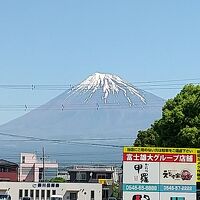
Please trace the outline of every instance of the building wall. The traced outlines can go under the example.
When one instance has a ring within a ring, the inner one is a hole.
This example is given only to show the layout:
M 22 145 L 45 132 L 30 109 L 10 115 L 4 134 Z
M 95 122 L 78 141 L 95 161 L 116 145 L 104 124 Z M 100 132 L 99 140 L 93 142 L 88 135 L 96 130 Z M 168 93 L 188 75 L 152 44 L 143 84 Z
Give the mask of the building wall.
M 33 182 L 35 178 L 35 169 L 34 164 L 20 164 L 19 179 L 19 181 Z
M 0 172 L 0 181 L 4 181 L 2 180 L 7 181 L 18 181 L 18 173 L 16 172 Z
M 22 153 L 21 156 L 20 170 L 19 181 L 32 182 L 38 182 L 41 180 L 40 177 L 40 169 L 43 169 L 43 165 L 42 161 L 38 160 L 37 159 L 35 154 L 31 153 Z M 46 179 L 50 179 L 53 177 L 57 176 L 58 164 L 59 163 L 46 161 L 44 163 L 45 172 L 46 170 L 47 172 L 51 171 L 51 175 L 50 177 L 50 173 L 48 173 Z
M 1 182 L 0 185 L 0 189 L 1 193 L 7 193 L 11 195 L 12 200 L 19 200 L 23 199 L 19 196 L 30 196 L 32 192 L 33 195 L 34 193 L 32 200 L 49 200 L 49 198 L 47 198 L 47 194 L 49 191 L 51 195 L 56 194 L 61 195 L 65 197 L 64 200 L 68 200 L 67 195 L 68 197 L 70 192 L 75 193 L 77 193 L 77 200 L 102 200 L 102 185 L 100 184 L 84 183 L 38 183 L 32 182 L 34 183 L 22 182 Z M 94 192 L 94 199 L 91 199 L 91 194 L 93 190 Z M 38 193 L 40 198 L 36 198 L 36 193 Z M 44 198 L 42 198 L 42 193 L 44 196 Z
M 8 168 L 4 167 L 4 171 L 0 171 L 0 181 L 18 181 L 18 168 L 16 167 Z
M 21 153 L 21 163 L 27 163 L 31 164 L 36 163 L 37 159 L 35 154 L 33 153 Z

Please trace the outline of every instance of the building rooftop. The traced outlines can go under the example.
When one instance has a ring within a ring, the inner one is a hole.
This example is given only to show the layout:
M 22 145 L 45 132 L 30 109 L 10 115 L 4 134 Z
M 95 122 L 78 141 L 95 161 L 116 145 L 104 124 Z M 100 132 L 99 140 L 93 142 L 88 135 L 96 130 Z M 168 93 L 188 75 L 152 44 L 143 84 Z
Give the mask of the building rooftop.
M 114 171 L 114 167 L 112 166 L 98 166 L 82 165 L 76 165 L 68 169 L 69 173 L 71 171 L 84 171 L 86 172 L 91 171 L 96 172 L 94 171 L 98 172 L 102 172 L 113 173 Z
M 0 166 L 1 166 L 12 167 L 10 166 L 18 167 L 18 164 L 5 160 L 4 159 L 0 159 Z

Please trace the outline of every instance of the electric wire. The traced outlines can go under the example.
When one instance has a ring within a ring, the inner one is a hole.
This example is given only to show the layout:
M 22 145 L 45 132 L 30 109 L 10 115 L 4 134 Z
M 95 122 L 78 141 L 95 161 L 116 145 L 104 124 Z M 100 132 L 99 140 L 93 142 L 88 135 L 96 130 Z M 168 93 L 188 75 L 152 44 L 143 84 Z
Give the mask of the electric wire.
M 32 90 L 64 90 L 71 89 L 71 90 L 77 86 L 77 84 L 65 84 L 61 85 L 51 84 L 0 84 L 0 89 L 14 89 L 18 90 L 19 89 L 23 90 L 27 89 Z M 200 78 L 195 78 L 191 79 L 177 79 L 161 80 L 145 81 L 141 81 L 129 83 L 127 84 L 132 85 L 135 87 L 149 87 L 172 86 L 179 86 L 190 83 L 191 84 L 199 84 L 200 82 Z M 161 89 L 181 89 L 179 88 L 158 88 Z M 83 84 L 83 83 L 81 84 L 86 86 L 89 84 Z M 179 83 L 180 82 L 185 82 L 183 83 Z M 178 83 L 174 83 L 174 82 L 178 82 Z M 149 88 L 145 88 L 147 89 Z
M 81 142 L 81 141 L 77 139 L 73 140 L 74 139 L 69 140 L 61 139 L 50 139 L 37 137 L 31 136 L 20 135 L 16 134 L 6 133 L 0 132 L 1 137 L 2 136 L 6 136 L 18 138 L 22 138 L 27 139 L 32 141 L 30 142 L 47 142 L 59 144 L 63 144 L 76 145 L 81 145 L 92 146 L 96 146 L 110 148 L 123 148 L 123 146 L 122 145 L 108 144 L 97 143 L 85 142 Z M 103 140 L 106 141 L 106 138 Z M 96 140 L 98 140 L 97 137 Z M 13 140 L 13 141 L 17 142 L 14 140 Z M 109 140 L 110 142 L 110 137 Z

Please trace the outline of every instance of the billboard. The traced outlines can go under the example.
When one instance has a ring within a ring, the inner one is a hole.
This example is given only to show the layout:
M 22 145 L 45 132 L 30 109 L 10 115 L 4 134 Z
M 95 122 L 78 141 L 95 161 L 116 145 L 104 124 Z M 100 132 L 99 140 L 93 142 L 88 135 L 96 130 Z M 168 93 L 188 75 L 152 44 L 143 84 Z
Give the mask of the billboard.
M 196 166 L 197 158 L 196 153 L 196 149 L 182 148 L 175 148 L 133 147 L 124 147 L 123 156 L 123 198 L 127 200 L 134 200 L 132 199 L 141 200 L 152 200 L 158 199 L 165 200 L 179 200 L 196 199 L 196 180 L 197 178 L 196 173 L 197 171 Z

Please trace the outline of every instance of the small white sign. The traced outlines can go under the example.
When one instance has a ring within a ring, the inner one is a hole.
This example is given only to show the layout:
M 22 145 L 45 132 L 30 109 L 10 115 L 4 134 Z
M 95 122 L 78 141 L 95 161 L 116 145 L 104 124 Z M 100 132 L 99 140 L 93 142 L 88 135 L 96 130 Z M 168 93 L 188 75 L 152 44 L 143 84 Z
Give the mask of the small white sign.
M 194 185 L 196 180 L 196 166 L 192 163 L 160 163 L 160 184 L 167 184 L 186 185 Z
M 124 162 L 123 169 L 125 173 L 124 172 L 123 176 L 124 183 L 145 184 L 158 184 L 159 182 L 159 163 L 155 163 L 139 162 Z

